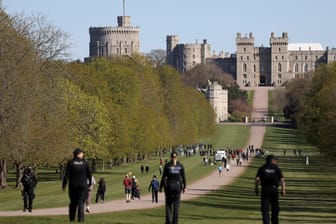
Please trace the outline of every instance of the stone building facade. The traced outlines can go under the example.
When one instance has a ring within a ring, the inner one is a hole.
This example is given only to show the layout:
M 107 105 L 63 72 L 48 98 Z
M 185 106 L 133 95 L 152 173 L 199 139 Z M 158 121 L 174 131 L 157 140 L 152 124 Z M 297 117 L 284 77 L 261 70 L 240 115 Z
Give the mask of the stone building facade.
M 182 73 L 184 73 L 189 70 L 193 68 L 198 64 L 206 64 L 206 59 L 210 57 L 210 46 L 205 38 L 201 44 L 197 43 L 191 44 L 180 44 L 178 35 L 168 35 L 166 39 L 166 63 L 174 67 Z
M 270 39 L 270 47 L 255 47 L 254 45 L 255 41 L 252 33 L 247 36 L 242 37 L 240 33 L 237 34 L 236 41 L 236 59 L 237 57 L 236 66 L 236 81 L 239 86 L 258 86 L 262 85 L 271 86 L 280 86 L 292 78 L 297 78 L 302 74 L 315 69 L 319 64 L 328 63 L 336 60 L 336 49 L 329 49 L 328 47 L 325 51 L 319 43 L 289 43 L 288 34 L 284 32 L 281 37 L 276 37 L 272 32 Z
M 134 54 L 139 53 L 140 46 L 139 41 L 139 36 L 140 28 L 138 27 L 131 26 L 131 16 L 118 16 L 118 27 L 90 27 L 89 30 L 90 37 L 89 50 L 89 57 L 104 57 L 126 55 L 130 55 Z
M 207 92 L 207 98 L 212 106 L 215 112 L 216 116 L 216 122 L 220 122 L 228 120 L 228 90 L 223 89 L 221 85 L 218 84 L 218 82 L 215 82 L 211 83 L 210 80 L 208 85 Z
M 173 66 L 181 72 L 184 73 L 194 67 L 198 64 L 215 63 L 221 67 L 226 72 L 232 75 L 239 86 L 280 86 L 292 78 L 297 78 L 301 75 L 314 69 L 320 64 L 325 64 L 336 61 L 336 48 L 329 48 L 323 49 L 320 43 L 289 43 L 288 33 L 284 32 L 280 37 L 276 37 L 272 32 L 269 41 L 270 47 L 256 47 L 253 33 L 243 36 L 237 32 L 236 41 L 236 54 L 230 54 L 210 55 L 210 46 L 204 39 L 203 44 L 179 44 L 178 36 L 167 36 L 167 63 Z

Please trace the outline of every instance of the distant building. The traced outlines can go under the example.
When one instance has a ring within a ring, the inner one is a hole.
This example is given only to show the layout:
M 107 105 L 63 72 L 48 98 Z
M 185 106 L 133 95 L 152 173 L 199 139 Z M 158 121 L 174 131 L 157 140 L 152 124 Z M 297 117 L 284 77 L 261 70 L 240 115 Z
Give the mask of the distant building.
M 272 86 L 280 86 L 292 78 L 298 78 L 302 74 L 315 69 L 319 64 L 326 64 L 336 60 L 336 50 L 327 48 L 325 51 L 319 43 L 289 43 L 288 34 L 283 32 L 281 37 L 275 37 L 273 32 L 271 35 L 270 40 L 270 47 L 255 47 L 253 34 L 251 33 L 243 38 L 239 32 L 236 37 L 237 59 L 237 65 L 236 80 L 238 85 L 243 86 L 257 86 L 261 85 Z
M 336 48 L 329 49 L 328 47 L 324 50 L 320 43 L 289 43 L 288 33 L 284 32 L 281 37 L 276 37 L 272 32 L 270 39 L 270 47 L 255 47 L 255 40 L 252 33 L 243 37 L 239 32 L 236 37 L 236 54 L 230 54 L 210 55 L 210 47 L 205 40 L 202 44 L 179 44 L 178 36 L 167 36 L 167 63 L 173 66 L 181 72 L 184 73 L 199 64 L 215 63 L 225 71 L 233 76 L 239 86 L 280 86 L 289 80 L 294 78 L 298 78 L 305 73 L 315 69 L 319 64 L 325 64 L 336 61 Z
M 207 42 L 207 40 L 203 40 L 202 44 L 197 43 L 191 44 L 180 44 L 178 35 L 168 35 L 166 39 L 167 48 L 166 49 L 167 56 L 166 59 L 166 63 L 174 67 L 182 73 L 184 73 L 189 70 L 193 68 L 198 64 L 206 64 L 206 60 L 210 55 L 210 46 Z
M 118 27 L 90 27 L 89 30 L 90 37 L 89 50 L 89 57 L 104 57 L 126 55 L 130 55 L 134 54 L 139 53 L 139 36 L 140 28 L 138 27 L 131 26 L 131 16 L 118 16 Z
M 216 122 L 218 122 L 218 123 L 223 121 L 228 120 L 228 91 L 222 88 L 223 87 L 216 82 L 211 83 L 210 80 L 208 85 L 207 92 L 207 97 L 215 112 L 216 116 Z

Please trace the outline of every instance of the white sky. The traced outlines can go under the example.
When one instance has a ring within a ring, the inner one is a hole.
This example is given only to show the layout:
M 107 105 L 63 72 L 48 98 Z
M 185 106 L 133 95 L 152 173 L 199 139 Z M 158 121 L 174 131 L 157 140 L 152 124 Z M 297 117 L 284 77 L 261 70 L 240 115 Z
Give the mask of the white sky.
M 257 46 L 268 46 L 270 34 L 274 32 L 276 36 L 281 36 L 282 32 L 288 32 L 289 43 L 321 43 L 323 47 L 336 47 L 336 15 L 335 11 L 336 5 L 336 0 L 284 0 L 280 1 L 270 0 L 241 0 L 237 1 L 215 0 L 126 0 L 126 15 L 132 17 L 132 26 L 140 26 L 140 51 L 146 53 L 153 49 L 166 49 L 166 35 L 174 34 L 179 35 L 181 43 L 193 43 L 207 39 L 212 51 L 220 52 L 221 51 L 235 53 L 235 37 L 238 32 L 243 34 L 253 32 Z M 73 59 L 82 59 L 89 55 L 89 26 L 117 26 L 117 16 L 123 15 L 122 0 L 37 0 L 1 0 L 6 11 L 10 14 L 23 12 L 28 15 L 35 14 L 45 15 L 52 24 L 71 34 L 70 42 L 74 43 L 74 47 L 70 51 Z

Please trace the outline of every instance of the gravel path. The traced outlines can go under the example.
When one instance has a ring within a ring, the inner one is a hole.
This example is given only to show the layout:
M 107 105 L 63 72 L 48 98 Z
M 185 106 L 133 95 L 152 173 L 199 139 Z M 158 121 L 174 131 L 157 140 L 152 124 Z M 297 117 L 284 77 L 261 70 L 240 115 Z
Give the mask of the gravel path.
M 248 165 L 247 162 L 240 167 L 233 166 L 229 173 L 223 172 L 223 176 L 219 178 L 217 170 L 208 176 L 193 183 L 187 186 L 186 192 L 181 196 L 182 200 L 190 200 L 218 189 L 233 182 L 238 177 L 242 174 Z M 108 201 L 102 204 L 91 204 L 91 209 L 93 214 L 113 212 L 119 211 L 144 209 L 164 206 L 164 194 L 159 192 L 159 203 L 152 203 L 150 194 L 145 195 L 139 200 L 134 200 L 130 203 L 126 203 L 125 200 L 116 200 Z M 68 207 L 62 207 L 60 208 L 56 208 L 36 209 L 31 213 L 19 211 L 0 211 L 0 216 L 38 216 L 61 215 L 68 215 Z M 268 97 L 268 88 L 255 88 L 252 117 L 261 117 L 267 113 Z M 251 124 L 249 144 L 258 147 L 262 145 L 263 138 L 265 131 L 265 125 Z

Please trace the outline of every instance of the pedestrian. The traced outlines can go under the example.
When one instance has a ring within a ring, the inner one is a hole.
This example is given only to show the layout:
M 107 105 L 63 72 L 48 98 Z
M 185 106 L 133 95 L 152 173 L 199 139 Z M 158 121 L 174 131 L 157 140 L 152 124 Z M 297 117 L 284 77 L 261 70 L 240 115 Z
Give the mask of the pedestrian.
M 281 170 L 277 165 L 277 158 L 273 155 L 268 155 L 266 158 L 266 163 L 259 168 L 256 176 L 255 187 L 255 192 L 257 196 L 259 192 L 258 187 L 260 182 L 262 188 L 261 193 L 261 208 L 262 214 L 263 224 L 270 224 L 269 212 L 270 204 L 272 213 L 271 218 L 271 224 L 278 224 L 279 206 L 279 202 L 278 187 L 281 182 L 281 191 L 282 195 L 286 195 L 285 186 L 285 180 Z
M 160 163 L 159 170 L 159 174 L 162 175 L 163 167 Z
M 142 164 L 140 168 L 141 174 L 145 173 L 144 172 L 144 166 Z
M 64 191 L 68 182 L 69 196 L 70 200 L 69 209 L 69 221 L 75 221 L 76 213 L 77 211 L 77 216 L 78 222 L 84 222 L 84 207 L 88 192 L 88 187 L 92 186 L 92 173 L 90 168 L 88 164 L 84 158 L 84 152 L 81 148 L 76 148 L 73 152 L 73 158 L 67 164 L 62 186 L 63 191 Z
M 149 166 L 146 166 L 145 169 L 147 175 L 149 171 Z
M 159 181 L 157 179 L 156 175 L 153 175 L 152 179 L 149 185 L 148 191 L 152 191 L 152 203 L 156 202 L 157 204 L 158 202 L 158 197 L 159 185 Z
M 100 180 L 98 182 L 98 186 L 96 195 L 96 199 L 95 202 L 98 203 L 100 201 L 102 203 L 104 202 L 104 198 L 106 191 L 106 183 L 104 178 L 100 178 Z
M 94 177 L 95 176 L 92 176 L 91 183 L 91 185 L 89 185 L 89 180 L 87 180 L 88 186 L 89 186 L 88 191 L 86 202 L 86 212 L 89 213 L 90 213 L 91 209 L 90 211 L 90 207 L 92 195 L 94 185 L 96 185 L 96 181 Z
M 305 161 L 306 166 L 309 166 L 310 162 L 309 164 L 309 156 L 307 155 L 306 154 Z
M 176 152 L 171 152 L 171 161 L 166 164 L 164 168 L 159 190 L 161 191 L 164 186 L 165 198 L 166 224 L 178 224 L 178 214 L 180 202 L 181 190 L 184 194 L 186 187 L 186 181 L 184 168 L 182 164 L 178 161 Z
M 222 172 L 223 168 L 221 164 L 218 166 L 218 170 L 219 176 L 220 178 L 222 176 Z
M 137 186 L 136 179 L 136 178 L 134 175 L 131 180 L 131 199 L 134 200 L 135 195 Z
M 32 212 L 33 202 L 35 195 L 34 191 L 37 184 L 37 180 L 36 176 L 33 171 L 32 167 L 27 167 L 24 171 L 23 175 L 20 181 L 22 183 L 23 187 L 22 193 L 24 206 L 23 211 L 24 212 L 26 212 L 28 210 L 30 212 Z
M 125 177 L 123 181 L 123 184 L 125 188 L 126 203 L 130 203 L 131 195 L 130 197 L 132 187 L 132 183 L 131 179 L 130 179 L 128 174 L 126 175 L 125 176 Z

